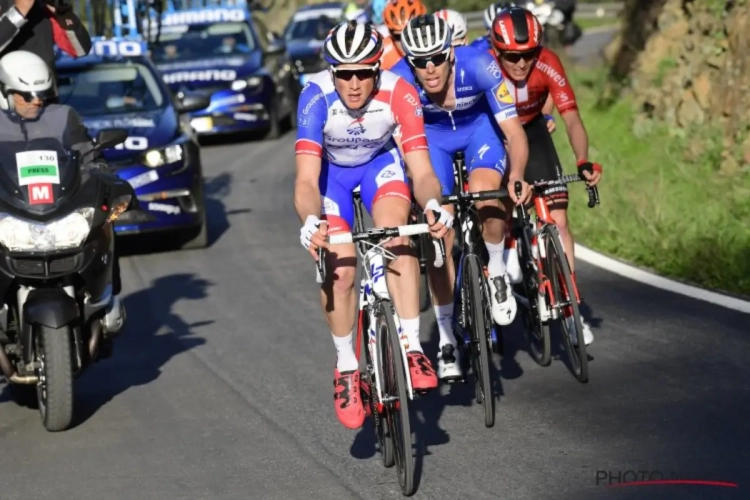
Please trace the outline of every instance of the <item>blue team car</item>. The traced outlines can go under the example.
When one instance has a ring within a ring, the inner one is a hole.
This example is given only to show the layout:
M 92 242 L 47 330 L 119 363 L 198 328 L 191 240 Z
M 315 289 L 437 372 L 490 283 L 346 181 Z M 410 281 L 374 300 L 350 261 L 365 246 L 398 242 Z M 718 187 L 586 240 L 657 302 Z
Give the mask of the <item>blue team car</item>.
M 131 183 L 139 199 L 141 210 L 127 212 L 116 221 L 115 231 L 120 234 L 167 232 L 186 248 L 206 247 L 207 241 L 207 228 L 201 160 L 197 136 L 186 121 L 186 113 L 205 109 L 209 103 L 206 97 L 192 95 L 176 100 L 161 79 L 161 75 L 149 58 L 145 43 L 139 40 L 95 40 L 91 54 L 75 60 L 60 55 L 56 63 L 60 102 L 72 106 L 81 116 L 92 138 L 103 129 L 121 128 L 130 134 L 125 142 L 102 153 L 110 166 L 115 168 L 117 175 Z
M 166 83 L 178 97 L 190 93 L 199 93 L 210 98 L 210 105 L 206 109 L 192 112 L 190 123 L 200 136 L 204 136 L 252 131 L 267 131 L 268 138 L 278 138 L 285 123 L 292 129 L 296 124 L 296 104 L 299 90 L 289 63 L 283 39 L 268 29 L 250 10 L 244 2 L 234 2 L 237 6 L 208 7 L 189 9 L 170 9 L 160 15 L 160 25 L 152 56 Z

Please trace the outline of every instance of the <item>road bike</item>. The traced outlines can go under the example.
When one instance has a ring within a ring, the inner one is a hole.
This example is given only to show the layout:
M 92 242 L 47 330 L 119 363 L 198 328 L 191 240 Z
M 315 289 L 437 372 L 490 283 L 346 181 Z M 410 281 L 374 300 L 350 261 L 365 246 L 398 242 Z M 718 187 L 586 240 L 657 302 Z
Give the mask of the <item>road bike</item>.
M 495 399 L 492 388 L 491 365 L 491 353 L 498 351 L 497 332 L 491 316 L 491 301 L 486 269 L 487 257 L 481 234 L 479 218 L 473 202 L 499 199 L 507 197 L 509 192 L 505 189 L 476 192 L 468 192 L 463 152 L 459 152 L 454 155 L 455 172 L 457 179 L 458 193 L 442 197 L 442 205 L 451 204 L 456 206 L 456 229 L 460 250 L 456 270 L 456 278 L 454 288 L 454 333 L 458 333 L 457 338 L 463 341 L 462 351 L 467 362 L 471 365 L 474 378 L 476 402 L 484 406 L 485 427 L 493 427 L 495 420 Z
M 362 345 L 366 343 L 364 366 L 360 362 L 362 398 L 366 413 L 372 420 L 380 448 L 383 465 L 388 468 L 396 464 L 402 493 L 408 497 L 416 492 L 409 411 L 409 401 L 419 394 L 412 386 L 407 358 L 408 338 L 401 330 L 398 317 L 389 293 L 385 277 L 386 269 L 385 259 L 392 260 L 397 256 L 381 246 L 388 238 L 403 236 L 415 236 L 430 233 L 428 224 L 411 224 L 395 227 L 365 229 L 363 211 L 359 190 L 354 191 L 355 227 L 353 232 L 330 235 L 328 239 L 330 244 L 356 243 L 363 271 L 360 286 L 357 327 L 356 356 L 361 359 Z M 317 281 L 321 284 L 325 279 L 324 251 L 318 250 Z
M 549 327 L 550 320 L 561 320 L 564 342 L 574 375 L 582 384 L 588 382 L 588 361 L 585 344 L 582 339 L 583 326 L 579 306 L 580 300 L 558 230 L 550 214 L 544 190 L 552 186 L 560 186 L 583 181 L 577 174 L 563 176 L 557 180 L 532 183 L 533 201 L 535 216 L 533 221 L 526 206 L 515 207 L 511 235 L 515 241 L 522 273 L 521 293 L 514 291 L 514 295 L 521 306 L 526 336 L 529 342 L 531 356 L 540 366 L 548 366 L 551 361 L 551 343 Z M 598 188 L 587 187 L 589 198 L 588 207 L 592 208 L 599 204 Z M 513 189 L 519 194 L 522 185 L 517 182 Z

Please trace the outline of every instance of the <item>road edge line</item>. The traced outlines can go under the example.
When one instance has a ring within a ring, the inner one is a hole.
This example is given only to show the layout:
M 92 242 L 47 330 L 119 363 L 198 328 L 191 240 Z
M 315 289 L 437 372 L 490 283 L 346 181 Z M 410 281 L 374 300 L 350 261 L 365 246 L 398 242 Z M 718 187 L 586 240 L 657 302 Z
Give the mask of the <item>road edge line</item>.
M 683 283 L 672 279 L 666 278 L 620 261 L 576 243 L 575 248 L 575 257 L 586 263 L 632 280 L 657 288 L 740 312 L 750 315 L 750 302 L 737 298 Z

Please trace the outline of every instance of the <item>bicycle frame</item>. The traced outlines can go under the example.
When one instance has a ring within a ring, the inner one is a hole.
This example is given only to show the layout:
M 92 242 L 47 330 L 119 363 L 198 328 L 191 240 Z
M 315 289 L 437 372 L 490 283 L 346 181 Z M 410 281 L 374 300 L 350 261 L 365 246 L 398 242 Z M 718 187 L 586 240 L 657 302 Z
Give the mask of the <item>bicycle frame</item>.
M 378 403 L 385 402 L 383 397 L 381 375 L 378 370 L 376 339 L 377 310 L 382 302 L 389 302 L 388 306 L 394 308 L 394 320 L 398 330 L 402 357 L 405 366 L 409 367 L 407 355 L 408 340 L 401 327 L 399 318 L 396 313 L 387 287 L 385 258 L 391 260 L 397 257 L 383 248 L 381 244 L 375 245 L 361 241 L 357 243 L 357 249 L 362 262 L 363 274 L 360 282 L 358 324 L 358 331 L 361 331 L 366 307 L 369 316 L 367 337 L 373 366 L 367 367 L 374 375 Z M 355 224 L 355 232 L 361 232 L 365 231 L 363 210 L 358 187 L 354 194 Z M 409 399 L 414 399 L 414 394 L 410 374 L 407 368 L 406 377 Z M 358 360 L 361 354 L 360 350 L 361 344 L 357 338 L 356 353 Z

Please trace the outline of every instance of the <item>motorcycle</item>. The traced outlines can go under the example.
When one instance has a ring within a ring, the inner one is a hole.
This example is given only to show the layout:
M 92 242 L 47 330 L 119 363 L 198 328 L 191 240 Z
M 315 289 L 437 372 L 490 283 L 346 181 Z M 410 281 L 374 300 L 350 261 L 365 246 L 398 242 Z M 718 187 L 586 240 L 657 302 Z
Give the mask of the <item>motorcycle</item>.
M 126 182 L 111 174 L 95 170 L 82 171 L 80 154 L 65 149 L 56 139 L 35 139 L 26 141 L 0 143 L 0 298 L 0 367 L 16 402 L 32 406 L 37 402 L 44 427 L 50 432 L 66 430 L 72 424 L 74 405 L 73 379 L 82 374 L 86 367 L 110 354 L 107 349 L 121 324 L 113 325 L 105 317 L 107 306 L 112 302 L 112 273 L 114 242 L 113 221 L 137 202 L 133 188 Z M 128 133 L 120 128 L 101 131 L 95 142 L 95 150 L 101 150 L 123 143 Z
M 580 28 L 571 21 L 572 26 L 570 28 L 565 21 L 565 14 L 557 6 L 555 2 L 535 1 L 527 1 L 525 8 L 533 13 L 543 27 L 543 43 L 548 46 L 566 45 L 570 45 L 576 41 L 581 35 Z M 575 34 L 569 36 L 566 32 L 572 27 Z

